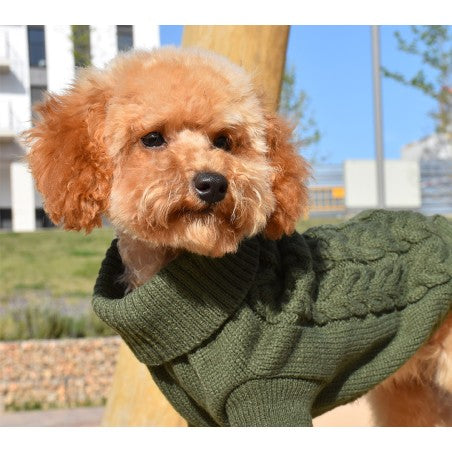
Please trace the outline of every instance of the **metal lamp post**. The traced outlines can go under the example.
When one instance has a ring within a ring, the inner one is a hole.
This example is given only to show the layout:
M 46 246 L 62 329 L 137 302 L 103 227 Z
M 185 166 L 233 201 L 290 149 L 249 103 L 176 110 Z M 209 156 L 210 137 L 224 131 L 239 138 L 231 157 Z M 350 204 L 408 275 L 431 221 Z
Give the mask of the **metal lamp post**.
M 378 208 L 385 208 L 385 191 L 384 168 L 383 130 L 382 125 L 381 89 L 380 66 L 380 53 L 379 30 L 379 26 L 371 26 L 372 38 L 373 86 L 374 110 L 374 125 L 375 135 L 377 190 L 377 204 Z

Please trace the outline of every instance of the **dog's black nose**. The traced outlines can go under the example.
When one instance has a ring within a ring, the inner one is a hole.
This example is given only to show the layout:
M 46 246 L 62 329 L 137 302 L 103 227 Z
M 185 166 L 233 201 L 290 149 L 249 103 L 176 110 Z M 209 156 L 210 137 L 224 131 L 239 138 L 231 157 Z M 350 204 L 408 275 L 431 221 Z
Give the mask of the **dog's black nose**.
M 228 183 L 225 177 L 219 173 L 207 172 L 199 173 L 194 177 L 194 186 L 198 197 L 202 200 L 210 204 L 223 200 L 225 196 L 227 191 Z

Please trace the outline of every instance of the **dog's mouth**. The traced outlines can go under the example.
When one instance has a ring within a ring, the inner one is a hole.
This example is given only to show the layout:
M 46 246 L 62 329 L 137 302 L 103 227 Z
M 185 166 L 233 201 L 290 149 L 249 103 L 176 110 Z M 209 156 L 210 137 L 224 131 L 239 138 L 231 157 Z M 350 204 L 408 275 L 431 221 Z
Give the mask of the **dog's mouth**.
M 213 214 L 215 209 L 213 204 L 211 204 L 199 210 L 194 210 L 193 213 L 200 215 L 207 215 L 212 213 Z
M 215 204 L 210 204 L 199 209 L 193 208 L 183 208 L 178 210 L 174 212 L 172 216 L 176 219 L 181 218 L 200 218 L 208 216 L 213 215 L 215 211 Z

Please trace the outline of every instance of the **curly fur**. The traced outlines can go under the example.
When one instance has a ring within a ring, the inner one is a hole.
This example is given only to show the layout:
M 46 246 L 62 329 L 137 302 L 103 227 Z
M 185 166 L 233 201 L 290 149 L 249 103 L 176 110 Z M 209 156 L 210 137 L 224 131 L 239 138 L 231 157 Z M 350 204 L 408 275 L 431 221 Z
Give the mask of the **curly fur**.
M 283 119 L 269 112 L 249 76 L 240 68 L 221 57 L 204 51 L 165 48 L 149 52 L 134 52 L 120 56 L 105 70 L 88 69 L 81 72 L 72 87 L 62 95 L 49 96 L 37 109 L 40 119 L 26 135 L 31 148 L 28 160 L 38 188 L 45 200 L 45 208 L 51 219 L 65 228 L 89 231 L 101 225 L 102 215 L 108 217 L 118 233 L 120 251 L 126 270 L 123 278 L 130 290 L 142 284 L 183 249 L 214 257 L 235 251 L 243 238 L 262 232 L 272 240 L 294 231 L 295 223 L 307 205 L 307 192 L 304 182 L 309 169 L 291 141 L 291 128 Z M 412 360 L 371 394 L 378 422 L 383 425 L 451 425 L 452 361 L 452 317 L 450 316 L 430 341 Z M 207 206 L 195 193 L 193 179 L 197 173 L 211 171 L 222 174 L 228 181 L 227 194 L 221 202 Z M 165 136 L 166 144 L 159 148 L 146 148 L 139 139 L 153 130 Z M 230 152 L 213 147 L 213 141 L 218 134 L 226 135 L 232 145 Z

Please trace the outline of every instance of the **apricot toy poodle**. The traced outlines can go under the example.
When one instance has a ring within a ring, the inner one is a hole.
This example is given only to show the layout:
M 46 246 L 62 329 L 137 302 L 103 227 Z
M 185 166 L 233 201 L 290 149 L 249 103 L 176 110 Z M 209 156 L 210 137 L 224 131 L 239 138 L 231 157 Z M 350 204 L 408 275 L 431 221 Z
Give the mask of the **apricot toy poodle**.
M 104 70 L 89 68 L 81 71 L 73 85 L 62 95 L 50 95 L 36 108 L 39 118 L 28 134 L 30 168 L 45 202 L 45 209 L 52 221 L 66 229 L 90 231 L 102 225 L 102 216 L 106 216 L 117 232 L 119 252 L 125 269 L 122 279 L 130 292 L 142 285 L 184 251 L 215 258 L 236 252 L 241 241 L 259 234 L 272 241 L 293 234 L 297 220 L 307 206 L 307 188 L 308 167 L 291 141 L 292 127 L 266 107 L 264 97 L 247 73 L 224 58 L 198 49 L 161 48 L 149 52 L 136 51 L 119 56 Z M 396 372 L 372 390 L 369 397 L 373 405 L 376 423 L 380 425 L 452 425 L 452 315 L 449 314 L 423 347 Z

